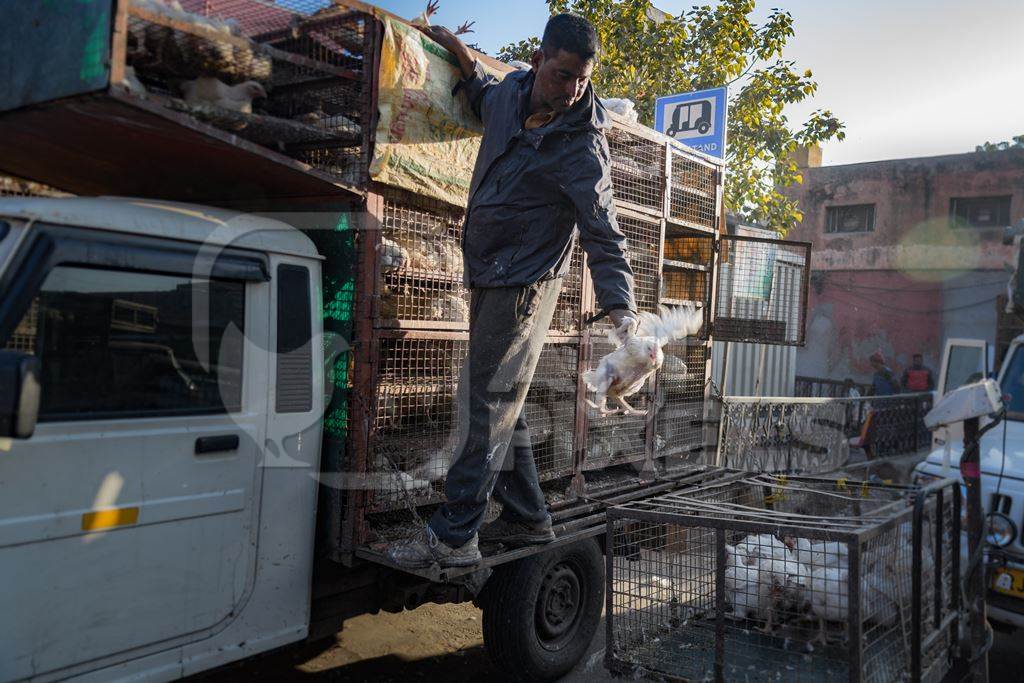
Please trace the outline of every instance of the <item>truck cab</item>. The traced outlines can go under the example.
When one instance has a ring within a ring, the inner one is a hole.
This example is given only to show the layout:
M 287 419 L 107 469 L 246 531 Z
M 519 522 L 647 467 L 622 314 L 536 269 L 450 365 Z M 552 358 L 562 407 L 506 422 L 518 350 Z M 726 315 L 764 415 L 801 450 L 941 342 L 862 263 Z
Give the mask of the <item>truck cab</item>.
M 1011 341 L 997 377 L 1003 396 L 1006 412 L 1003 422 L 983 435 L 980 446 L 982 501 L 988 520 L 986 562 L 990 579 L 988 602 L 988 616 L 991 621 L 1010 628 L 1024 628 L 1024 465 L 1024 334 Z M 985 342 L 978 340 L 950 340 L 946 347 L 938 389 L 939 395 L 987 375 L 989 358 Z M 936 433 L 932 452 L 915 470 L 916 483 L 927 484 L 948 476 L 959 478 L 959 462 L 963 449 L 963 428 L 946 428 Z
M 324 395 L 319 304 L 320 258 L 310 239 L 287 224 L 255 216 L 162 201 L 102 198 L 0 200 L 0 333 L 0 427 L 0 565 L 12 590 L 0 591 L 0 680 L 111 679 L 167 680 L 303 638 L 308 629 L 320 439 L 311 429 L 323 413 Z

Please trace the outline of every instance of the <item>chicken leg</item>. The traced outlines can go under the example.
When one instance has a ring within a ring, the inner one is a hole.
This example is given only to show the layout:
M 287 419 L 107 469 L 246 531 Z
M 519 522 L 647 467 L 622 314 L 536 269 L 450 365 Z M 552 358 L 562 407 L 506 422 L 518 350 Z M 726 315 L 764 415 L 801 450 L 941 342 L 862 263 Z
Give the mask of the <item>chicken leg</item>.
M 597 410 L 601 416 L 605 416 L 615 414 L 622 412 L 620 409 L 610 409 L 607 405 L 607 397 L 602 397 L 600 404 L 585 398 L 585 402 L 591 407 Z
M 828 645 L 828 641 L 826 633 L 826 623 L 824 618 L 819 616 L 818 619 L 819 628 L 818 633 L 814 641 L 822 645 L 823 647 Z
M 758 628 L 758 630 L 765 634 L 775 636 L 774 621 L 774 615 L 775 609 L 773 604 L 767 608 L 767 617 L 764 625 Z
M 621 411 L 626 415 L 645 415 L 648 414 L 644 411 L 640 411 L 633 408 L 623 397 L 619 396 L 615 396 L 616 403 L 619 403 L 623 410 Z M 616 410 L 615 412 L 620 412 Z

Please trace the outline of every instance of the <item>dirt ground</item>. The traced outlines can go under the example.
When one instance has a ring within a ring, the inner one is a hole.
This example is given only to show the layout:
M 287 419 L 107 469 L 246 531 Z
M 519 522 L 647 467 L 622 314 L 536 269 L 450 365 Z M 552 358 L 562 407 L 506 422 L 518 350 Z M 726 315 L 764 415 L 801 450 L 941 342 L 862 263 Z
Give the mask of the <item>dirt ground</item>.
M 300 645 L 287 648 L 197 677 L 194 681 L 305 681 L 309 680 L 358 681 L 454 680 L 485 679 L 496 682 L 512 680 L 492 665 L 483 648 L 480 610 L 469 604 L 443 606 L 430 604 L 402 614 L 365 615 L 349 621 L 337 636 L 315 646 Z M 1024 649 L 1024 631 L 1010 635 L 998 633 L 990 657 L 990 679 L 994 682 L 1020 680 L 1021 653 Z M 602 625 L 587 654 L 573 672 L 563 680 L 572 683 L 615 680 L 604 668 L 604 631 Z
M 485 677 L 494 682 L 512 680 L 492 665 L 483 647 L 481 612 L 470 603 L 456 605 L 425 605 L 413 611 L 400 614 L 363 615 L 347 622 L 343 631 L 334 638 L 319 644 L 294 646 L 196 677 L 196 681 L 302 681 L 306 680 L 357 681 L 462 680 Z M 577 669 L 564 680 L 583 682 L 613 680 L 603 667 L 603 628 Z

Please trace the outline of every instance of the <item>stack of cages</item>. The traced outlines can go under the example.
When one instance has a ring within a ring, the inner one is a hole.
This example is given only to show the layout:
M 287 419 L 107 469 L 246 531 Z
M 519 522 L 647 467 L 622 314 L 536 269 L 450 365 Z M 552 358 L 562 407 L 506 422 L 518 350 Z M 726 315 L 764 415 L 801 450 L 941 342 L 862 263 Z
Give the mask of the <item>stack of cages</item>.
M 299 161 L 343 185 L 356 186 L 366 182 L 370 114 L 368 93 L 373 79 L 374 23 L 370 16 L 313 0 L 296 0 L 287 4 L 231 0 L 120 0 L 125 19 L 122 79 L 112 83 L 150 107 L 159 105 L 264 148 Z
M 24 59 L 11 67 L 12 82 L 25 84 L 6 91 L 0 101 L 3 112 L 0 161 L 2 170 L 82 194 L 112 194 L 224 205 L 247 210 L 296 206 L 316 197 L 347 201 L 359 196 L 367 179 L 376 43 L 373 16 L 317 0 L 291 0 L 286 4 L 255 0 L 106 0 L 86 3 L 29 3 L 5 16 L 4 37 Z M 65 34 L 67 50 L 53 52 L 33 38 L 45 32 Z M 39 80 L 33 66 L 46 62 L 47 79 Z
M 350 440 L 350 471 L 360 474 L 361 490 L 352 496 L 345 515 L 351 525 L 342 547 L 349 552 L 368 546 L 371 550 L 415 532 L 444 498 L 445 474 L 458 446 L 461 404 L 456 395 L 469 348 L 470 296 L 464 284 L 460 244 L 465 209 L 391 186 L 373 185 L 367 201 L 367 228 L 359 233 L 360 273 L 357 289 L 368 302 L 359 319 L 369 321 L 364 330 L 356 332 L 357 344 L 365 353 L 356 353 L 354 422 Z M 575 247 L 526 402 L 525 410 L 536 464 L 543 486 L 558 498 L 568 488 L 575 464 L 578 383 L 584 283 L 582 249 Z
M 957 632 L 960 525 L 960 488 L 950 479 L 921 489 L 853 481 L 761 475 L 735 475 L 685 494 L 669 494 L 612 508 L 608 513 L 607 664 L 616 672 L 651 674 L 686 680 L 751 681 L 939 681 L 949 671 L 951 650 Z
M 586 437 L 581 462 L 589 493 L 630 480 L 707 464 L 703 449 L 706 442 L 705 388 L 710 359 L 708 338 L 714 277 L 714 255 L 721 203 L 721 163 L 698 153 L 653 130 L 615 117 L 615 125 L 608 133 L 612 183 L 619 227 L 626 237 L 626 252 L 634 273 L 635 296 L 639 311 L 658 312 L 660 306 L 691 305 L 704 312 L 705 325 L 695 337 L 670 343 L 664 347 L 665 361 L 660 371 L 642 390 L 627 399 L 630 406 L 644 414 L 599 416 L 592 410 L 586 411 Z M 588 328 L 584 343 L 585 366 L 592 366 L 615 348 L 608 336 L 611 326 L 605 320 Z
M 738 235 L 726 235 L 721 238 L 719 249 L 719 264 L 713 329 L 716 340 L 802 346 L 805 342 L 806 318 L 810 269 L 810 243 Z
M 716 241 L 720 226 L 723 169 L 710 158 L 701 156 L 673 141 L 668 146 L 668 189 L 666 195 L 666 225 L 660 291 L 661 303 L 668 306 L 691 305 L 703 312 L 704 324 L 696 338 L 668 344 L 665 348 L 665 362 L 659 374 L 654 447 L 659 462 L 666 472 L 708 464 L 706 395 L 710 370 L 711 330 Z

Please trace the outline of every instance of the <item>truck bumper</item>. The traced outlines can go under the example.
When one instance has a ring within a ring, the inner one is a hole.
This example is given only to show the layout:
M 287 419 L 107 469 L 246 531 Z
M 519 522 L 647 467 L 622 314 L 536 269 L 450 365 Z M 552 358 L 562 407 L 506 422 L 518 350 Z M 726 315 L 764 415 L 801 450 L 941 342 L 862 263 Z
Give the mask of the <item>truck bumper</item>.
M 987 593 L 986 599 L 987 605 L 987 614 L 990 621 L 996 622 L 1016 628 L 1024 628 L 1024 598 L 1004 594 L 990 589 Z M 987 575 L 991 576 L 994 569 L 1004 567 L 1024 571 L 1024 563 L 1001 554 L 997 555 L 993 553 L 990 557 L 987 567 Z

